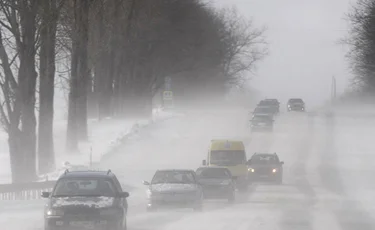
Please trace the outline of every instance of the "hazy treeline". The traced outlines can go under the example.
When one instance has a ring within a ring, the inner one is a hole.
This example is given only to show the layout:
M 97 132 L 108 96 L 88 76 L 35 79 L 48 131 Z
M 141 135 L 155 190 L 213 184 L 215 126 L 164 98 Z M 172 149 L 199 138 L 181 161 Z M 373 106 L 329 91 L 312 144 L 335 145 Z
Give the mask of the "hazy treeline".
M 372 95 L 375 93 L 375 0 L 357 0 L 356 4 L 353 7 L 347 18 L 350 24 L 349 37 L 344 42 L 349 46 L 349 50 L 347 54 L 348 60 L 349 58 L 351 68 L 354 74 L 353 85 L 354 92 L 351 92 L 350 95 L 357 96 L 361 94 Z
M 69 59 L 69 98 L 67 132 L 67 151 L 76 152 L 79 142 L 88 139 L 87 116 L 127 118 L 131 116 L 150 116 L 152 112 L 152 99 L 162 89 L 165 77 L 172 78 L 174 95 L 193 99 L 197 94 L 205 95 L 209 92 L 219 99 L 234 85 L 241 85 L 258 60 L 262 59 L 267 53 L 263 35 L 264 29 L 255 28 L 250 21 L 246 20 L 233 9 L 216 10 L 198 0 L 3 0 L 0 3 L 0 72 L 1 100 L 0 113 L 3 126 L 9 135 L 9 145 L 13 182 L 28 181 L 35 180 L 37 173 L 51 172 L 55 167 L 53 136 L 54 91 L 57 80 L 55 74 L 57 60 L 63 57 Z

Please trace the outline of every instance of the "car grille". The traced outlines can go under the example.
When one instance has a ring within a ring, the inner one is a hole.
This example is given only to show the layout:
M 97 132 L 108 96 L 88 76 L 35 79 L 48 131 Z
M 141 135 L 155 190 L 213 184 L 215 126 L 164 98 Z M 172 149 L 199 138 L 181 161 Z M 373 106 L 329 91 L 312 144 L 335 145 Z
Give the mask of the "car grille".
M 272 172 L 272 168 L 258 168 L 260 169 L 256 169 L 255 172 L 255 173 L 264 175 L 265 174 L 270 174 Z
M 80 207 L 76 207 L 74 208 L 70 208 L 66 209 L 64 213 L 65 213 L 64 216 L 69 217 L 75 217 L 79 219 L 88 219 L 95 218 L 100 216 L 100 212 L 99 210 L 94 208 Z

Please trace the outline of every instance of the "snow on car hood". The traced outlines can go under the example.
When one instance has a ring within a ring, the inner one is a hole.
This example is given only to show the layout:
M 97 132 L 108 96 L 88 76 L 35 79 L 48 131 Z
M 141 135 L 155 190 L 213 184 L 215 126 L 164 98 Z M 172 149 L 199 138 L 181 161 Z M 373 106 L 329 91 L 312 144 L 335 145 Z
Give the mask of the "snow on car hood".
M 101 197 L 64 197 L 52 198 L 51 202 L 51 206 L 55 208 L 56 207 L 77 206 L 85 206 L 95 208 L 102 208 L 111 207 L 113 204 L 115 198 L 111 197 L 99 196 Z
M 165 192 L 176 191 L 180 192 L 187 191 L 185 192 L 194 191 L 197 189 L 197 185 L 195 184 L 173 184 L 166 183 L 164 184 L 153 184 L 149 187 L 152 191 L 161 192 Z

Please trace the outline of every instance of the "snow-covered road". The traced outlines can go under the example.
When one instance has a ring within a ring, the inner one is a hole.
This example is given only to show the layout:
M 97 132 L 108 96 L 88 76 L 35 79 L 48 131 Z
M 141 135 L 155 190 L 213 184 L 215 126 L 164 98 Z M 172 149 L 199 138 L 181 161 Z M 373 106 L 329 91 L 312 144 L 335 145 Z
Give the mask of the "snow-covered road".
M 373 196 L 375 188 L 373 177 L 375 170 L 375 159 L 373 141 L 375 120 L 360 120 L 338 117 L 334 127 L 327 126 L 324 118 L 316 118 L 313 127 L 306 115 L 299 113 L 281 114 L 277 119 L 274 133 L 250 133 L 247 127 L 247 111 L 243 110 L 190 111 L 183 117 L 171 119 L 161 123 L 156 123 L 151 127 L 142 131 L 125 145 L 120 151 L 107 157 L 103 163 L 103 167 L 111 168 L 121 179 L 130 193 L 128 225 L 130 230 L 173 230 L 178 229 L 201 230 L 241 230 L 245 229 L 284 230 L 314 230 L 321 229 L 366 230 L 375 229 L 373 204 L 375 204 Z M 165 168 L 197 168 L 206 154 L 209 141 L 216 138 L 241 139 L 246 143 L 248 157 L 254 152 L 277 152 L 284 163 L 284 185 L 254 184 L 246 194 L 238 194 L 236 204 L 219 201 L 208 201 L 205 205 L 203 213 L 195 213 L 188 210 L 175 210 L 146 213 L 146 189 L 142 184 L 142 180 L 149 180 L 156 169 Z M 34 229 L 42 229 L 42 203 L 34 203 L 21 210 L 0 204 L 0 225 L 3 230 Z

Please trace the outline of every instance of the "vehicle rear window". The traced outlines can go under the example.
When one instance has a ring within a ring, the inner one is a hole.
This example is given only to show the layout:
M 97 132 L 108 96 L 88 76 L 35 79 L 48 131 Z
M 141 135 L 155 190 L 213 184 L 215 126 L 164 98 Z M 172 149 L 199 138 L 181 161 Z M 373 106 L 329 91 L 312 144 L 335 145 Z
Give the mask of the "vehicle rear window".
M 273 120 L 272 117 L 268 116 L 255 116 L 251 119 L 255 121 L 269 121 Z
M 229 170 L 224 168 L 198 168 L 196 172 L 197 176 L 201 178 L 230 178 L 231 176 Z
M 278 105 L 278 101 L 277 100 L 273 100 L 269 99 L 271 100 L 266 100 L 260 101 L 259 105 Z
M 256 113 L 268 113 L 273 111 L 273 108 L 269 107 L 256 107 L 254 111 Z
M 195 178 L 192 172 L 185 171 L 187 172 L 181 171 L 157 171 L 154 176 L 151 182 L 151 184 L 161 184 L 165 183 L 182 184 L 194 184 L 196 183 Z
M 69 196 L 104 196 L 113 197 L 116 195 L 115 188 L 111 180 L 106 179 L 78 178 L 63 178 L 58 181 L 54 190 L 53 196 L 62 196 L 60 197 Z
M 211 151 L 210 158 L 210 163 L 219 166 L 228 166 L 237 165 L 243 163 L 246 159 L 246 155 L 244 151 L 243 150 L 239 151 L 235 150 L 227 151 L 214 150 L 216 151 Z

